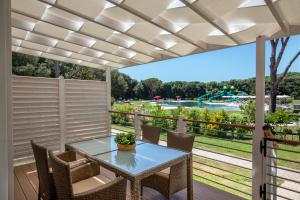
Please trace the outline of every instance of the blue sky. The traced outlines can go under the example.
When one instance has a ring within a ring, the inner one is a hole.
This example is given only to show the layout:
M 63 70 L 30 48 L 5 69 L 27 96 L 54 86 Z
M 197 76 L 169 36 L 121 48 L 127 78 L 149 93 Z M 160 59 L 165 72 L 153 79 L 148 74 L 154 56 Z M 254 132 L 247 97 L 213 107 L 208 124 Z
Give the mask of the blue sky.
M 178 58 L 147 64 L 121 69 L 120 72 L 127 74 L 133 78 L 139 80 L 155 77 L 165 82 L 174 81 L 200 81 L 204 82 L 211 81 L 220 81 L 234 79 L 242 79 L 255 76 L 255 43 L 214 51 Z M 279 71 L 282 72 L 289 61 L 300 48 L 300 35 L 291 37 L 285 52 Z M 269 42 L 266 42 L 266 74 L 269 74 L 268 70 L 270 51 L 270 46 Z M 295 71 L 300 72 L 300 58 L 297 59 L 290 71 Z

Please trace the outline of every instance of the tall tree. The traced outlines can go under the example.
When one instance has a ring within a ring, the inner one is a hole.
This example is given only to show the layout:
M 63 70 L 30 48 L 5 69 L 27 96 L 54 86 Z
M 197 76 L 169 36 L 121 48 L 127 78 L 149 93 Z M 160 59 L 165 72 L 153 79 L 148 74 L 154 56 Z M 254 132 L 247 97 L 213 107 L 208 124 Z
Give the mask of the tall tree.
M 270 40 L 272 50 L 271 52 L 269 69 L 270 67 L 270 97 L 269 112 L 273 113 L 274 112 L 276 111 L 276 102 L 278 92 L 279 84 L 283 81 L 292 65 L 300 55 L 300 50 L 298 51 L 290 61 L 287 66 L 285 66 L 284 72 L 278 78 L 277 72 L 278 74 L 278 69 L 287 45 L 290 38 L 291 37 L 283 37 L 276 39 Z M 277 54 L 277 52 L 278 47 L 279 48 L 279 52 Z M 278 44 L 280 43 L 281 45 Z
M 161 87 L 162 83 L 162 81 L 156 78 L 150 78 L 148 79 L 147 79 L 143 81 L 142 80 L 145 90 L 146 88 L 146 90 L 148 94 L 148 98 L 152 98 L 156 95 L 158 95 L 158 92 Z
M 113 70 L 111 73 L 111 88 L 112 96 L 116 99 L 120 99 L 124 98 L 126 93 L 128 89 L 128 86 L 126 81 L 123 75 L 116 70 Z

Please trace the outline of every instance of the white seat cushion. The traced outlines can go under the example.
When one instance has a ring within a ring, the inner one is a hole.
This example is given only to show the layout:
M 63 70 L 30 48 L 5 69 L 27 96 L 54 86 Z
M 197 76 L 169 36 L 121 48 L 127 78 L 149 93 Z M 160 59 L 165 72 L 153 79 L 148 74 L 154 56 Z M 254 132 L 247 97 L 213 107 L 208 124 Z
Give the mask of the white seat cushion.
M 89 162 L 87 159 L 83 158 L 82 159 L 74 160 L 76 161 L 69 162 L 70 166 L 70 168 L 74 168 L 81 165 L 86 163 Z
M 85 192 L 91 190 L 108 183 L 111 182 L 111 179 L 103 175 L 99 174 L 99 175 L 93 177 L 77 182 L 73 184 L 73 191 L 74 195 L 80 193 Z
M 170 174 L 170 168 L 171 167 L 167 168 L 159 172 L 160 173 L 162 173 L 168 175 Z

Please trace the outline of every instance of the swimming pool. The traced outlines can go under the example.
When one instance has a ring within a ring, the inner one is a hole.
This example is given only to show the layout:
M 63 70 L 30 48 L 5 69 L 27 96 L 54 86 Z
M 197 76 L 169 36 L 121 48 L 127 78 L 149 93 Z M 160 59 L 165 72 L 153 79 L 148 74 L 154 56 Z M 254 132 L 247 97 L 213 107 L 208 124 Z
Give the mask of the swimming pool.
M 199 106 L 197 101 L 163 101 L 161 102 L 156 102 L 160 105 L 166 107 L 182 106 L 183 107 L 195 107 L 206 108 L 210 110 L 220 110 L 222 109 L 230 111 L 239 111 L 240 109 L 238 104 L 230 103 L 219 104 L 215 103 L 205 103 L 203 102 L 201 106 Z

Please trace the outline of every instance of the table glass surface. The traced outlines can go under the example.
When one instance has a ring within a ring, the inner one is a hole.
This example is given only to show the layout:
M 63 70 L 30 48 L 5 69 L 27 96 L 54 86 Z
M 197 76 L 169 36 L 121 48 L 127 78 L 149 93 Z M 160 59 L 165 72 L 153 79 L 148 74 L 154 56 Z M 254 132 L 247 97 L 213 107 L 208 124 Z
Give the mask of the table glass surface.
M 119 151 L 119 150 L 108 152 L 94 157 L 104 162 L 117 169 L 119 169 L 130 174 L 134 176 L 156 167 L 158 167 L 163 164 L 165 164 L 178 158 L 185 157 L 187 153 L 173 149 L 153 144 L 147 143 L 143 143 L 145 144 L 137 145 L 135 150 L 131 151 Z
M 114 142 L 115 136 L 106 136 L 108 137 L 103 137 L 79 142 L 68 144 L 68 146 L 70 146 L 75 149 L 85 153 L 92 156 L 108 152 L 117 150 L 117 144 Z M 137 145 L 144 143 L 141 141 L 137 141 Z

